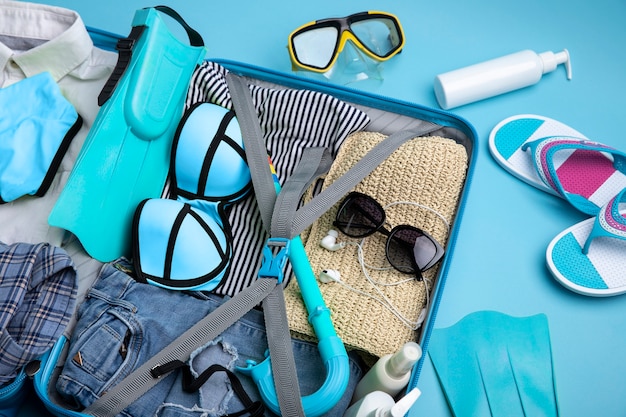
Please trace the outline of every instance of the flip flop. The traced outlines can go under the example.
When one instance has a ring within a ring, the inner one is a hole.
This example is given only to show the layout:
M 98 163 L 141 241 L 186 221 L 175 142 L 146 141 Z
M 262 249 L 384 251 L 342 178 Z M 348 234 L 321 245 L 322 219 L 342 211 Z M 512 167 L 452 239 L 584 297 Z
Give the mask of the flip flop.
M 626 292 L 626 231 L 626 189 L 623 189 L 620 193 L 608 202 L 600 211 L 596 217 L 585 220 L 565 230 L 554 238 L 547 248 L 546 254 L 548 266 L 557 281 L 572 291 L 582 294 L 597 297 L 618 295 Z
M 519 179 L 539 189 L 563 198 L 577 209 L 587 214 L 596 215 L 602 206 L 626 186 L 626 154 L 603 144 L 591 141 L 579 132 L 564 124 L 546 117 L 534 115 L 519 115 L 502 120 L 489 134 L 489 149 L 495 160 L 506 170 Z

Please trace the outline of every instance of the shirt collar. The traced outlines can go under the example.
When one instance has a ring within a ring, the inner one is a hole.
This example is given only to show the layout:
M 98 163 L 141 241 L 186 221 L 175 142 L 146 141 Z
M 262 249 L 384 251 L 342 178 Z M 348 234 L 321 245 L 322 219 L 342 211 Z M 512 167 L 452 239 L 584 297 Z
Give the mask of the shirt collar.
M 3 68 L 11 59 L 24 73 L 27 78 L 47 70 L 57 82 L 87 59 L 93 48 L 93 43 L 81 18 L 76 12 L 58 7 L 22 2 L 0 2 L 0 34 L 17 38 L 26 38 L 43 40 L 44 42 L 25 51 L 13 51 L 5 45 L 0 44 L 0 64 Z

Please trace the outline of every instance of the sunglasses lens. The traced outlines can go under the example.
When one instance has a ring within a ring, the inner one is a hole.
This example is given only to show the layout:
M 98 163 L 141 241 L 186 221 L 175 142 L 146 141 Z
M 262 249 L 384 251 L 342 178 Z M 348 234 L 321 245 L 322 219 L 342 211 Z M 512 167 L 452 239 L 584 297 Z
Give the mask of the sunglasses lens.
M 304 65 L 321 69 L 327 67 L 332 60 L 337 45 L 338 35 L 338 29 L 331 26 L 325 27 L 315 27 L 304 31 L 297 34 L 292 37 L 292 44 L 294 53 L 298 62 Z
M 351 23 L 350 27 L 352 31 L 359 40 L 366 47 L 373 53 L 381 57 L 386 57 L 400 46 L 402 38 L 398 27 L 393 19 L 384 17 L 377 17 L 369 19 L 362 20 Z
M 443 249 L 429 236 L 417 228 L 402 226 L 392 230 L 387 242 L 387 257 L 392 266 L 404 273 L 414 273 L 416 264 L 421 272 L 431 267 L 443 254 Z
M 336 220 L 335 225 L 345 234 L 352 237 L 365 237 L 375 232 L 384 222 L 385 218 L 385 214 L 383 209 L 378 202 L 367 196 L 356 193 L 352 193 L 344 202 L 339 209 Z

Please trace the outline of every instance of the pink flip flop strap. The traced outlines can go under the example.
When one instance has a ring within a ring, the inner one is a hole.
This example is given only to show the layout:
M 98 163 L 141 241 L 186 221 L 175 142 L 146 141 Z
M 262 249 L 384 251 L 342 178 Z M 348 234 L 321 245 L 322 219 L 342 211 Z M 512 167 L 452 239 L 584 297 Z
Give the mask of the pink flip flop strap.
M 620 213 L 619 204 L 626 201 L 626 189 L 608 202 L 601 210 L 598 216 L 598 220 L 603 229 L 612 234 L 622 238 L 626 240 L 626 218 Z
M 588 198 L 615 172 L 615 168 L 606 163 L 605 159 L 594 158 L 593 153 L 600 152 L 619 153 L 615 149 L 596 142 L 567 137 L 552 137 L 538 141 L 533 154 L 538 174 L 543 182 L 561 195 L 565 197 L 568 192 Z M 554 165 L 554 153 L 563 150 L 574 150 L 568 158 L 557 170 Z M 581 173 L 581 166 L 586 167 Z
M 593 227 L 582 249 L 584 254 L 588 253 L 592 241 L 599 237 L 611 237 L 626 240 L 626 218 L 620 212 L 620 203 L 626 202 L 626 188 L 614 197 L 605 205 L 601 209 L 595 218 Z

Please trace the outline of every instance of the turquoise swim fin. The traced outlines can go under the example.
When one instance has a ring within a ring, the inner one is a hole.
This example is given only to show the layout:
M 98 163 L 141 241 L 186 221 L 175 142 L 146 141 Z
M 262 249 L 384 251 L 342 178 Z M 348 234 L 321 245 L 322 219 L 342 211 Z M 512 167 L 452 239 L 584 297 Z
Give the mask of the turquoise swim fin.
M 87 137 L 68 180 L 49 217 L 50 225 L 62 228 L 75 234 L 87 252 L 93 257 L 103 262 L 111 261 L 121 256 L 129 256 L 133 213 L 139 203 L 146 198 L 157 198 L 161 196 L 168 174 L 172 142 L 176 128 L 182 116 L 185 99 L 193 71 L 204 59 L 206 52 L 201 36 L 187 25 L 176 12 L 165 6 L 137 10 L 133 20 L 131 34 L 118 42 L 119 58 L 115 70 L 99 96 L 101 108 Z M 189 44 L 180 42 L 170 31 L 162 18 L 163 12 L 182 24 L 189 36 Z
M 491 414 L 484 386 L 482 382 L 478 356 L 475 351 L 465 344 L 462 329 L 453 326 L 445 329 L 433 329 L 428 346 L 428 352 L 444 394 L 452 412 L 455 417 L 491 416 Z
M 449 405 L 455 416 L 500 416 L 504 417 L 527 416 L 559 416 L 548 323 L 546 316 L 542 314 L 526 317 L 514 317 L 493 311 L 480 311 L 468 315 L 451 327 L 434 330 L 429 343 L 428 352 Z
M 559 416 L 556 385 L 547 317 L 543 315 L 536 315 L 517 322 L 517 339 L 515 343 L 508 346 L 510 360 L 518 390 L 525 395 L 520 395 L 525 415 L 530 416 Z

